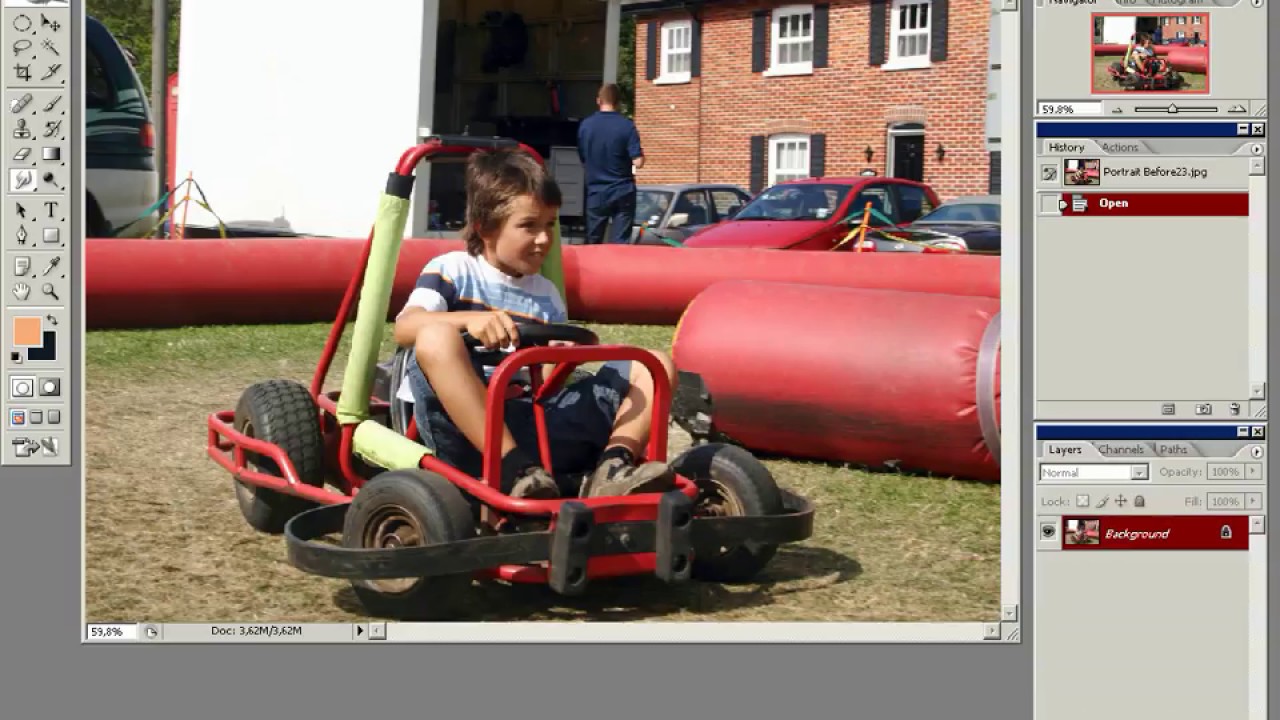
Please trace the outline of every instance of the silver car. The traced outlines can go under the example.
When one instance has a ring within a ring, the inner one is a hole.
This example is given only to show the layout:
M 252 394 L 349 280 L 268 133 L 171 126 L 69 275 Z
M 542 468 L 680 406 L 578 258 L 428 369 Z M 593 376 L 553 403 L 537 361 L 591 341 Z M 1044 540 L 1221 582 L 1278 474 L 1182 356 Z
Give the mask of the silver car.
M 730 218 L 751 200 L 751 196 L 740 187 L 732 184 L 690 183 L 686 184 L 655 184 L 638 186 L 635 221 L 631 244 L 675 246 L 701 228 Z

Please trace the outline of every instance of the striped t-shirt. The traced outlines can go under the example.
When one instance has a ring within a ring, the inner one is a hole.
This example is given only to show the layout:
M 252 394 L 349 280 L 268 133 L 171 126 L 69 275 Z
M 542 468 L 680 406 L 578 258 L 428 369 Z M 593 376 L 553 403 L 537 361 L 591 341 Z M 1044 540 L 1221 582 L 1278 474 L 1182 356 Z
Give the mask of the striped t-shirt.
M 565 323 L 568 318 L 564 302 L 554 284 L 541 274 L 534 274 L 516 278 L 500 271 L 480 256 L 473 256 L 464 251 L 455 251 L 433 258 L 424 268 L 401 313 L 415 307 L 437 312 L 503 310 L 517 322 Z M 402 381 L 396 396 L 411 403 L 413 399 L 407 382 Z M 493 366 L 485 366 L 486 378 L 493 372 Z

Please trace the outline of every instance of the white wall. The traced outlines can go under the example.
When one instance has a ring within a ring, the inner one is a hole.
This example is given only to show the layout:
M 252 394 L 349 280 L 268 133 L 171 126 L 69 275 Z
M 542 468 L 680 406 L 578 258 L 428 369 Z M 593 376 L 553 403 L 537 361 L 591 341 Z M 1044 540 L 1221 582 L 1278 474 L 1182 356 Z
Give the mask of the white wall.
M 419 117 L 419 90 L 422 78 L 424 0 L 383 0 L 364 6 L 305 0 L 184 0 L 181 18 L 176 174 L 179 183 L 191 171 L 215 212 L 227 223 L 273 225 L 305 234 L 364 238 L 375 217 L 378 199 L 400 154 L 418 141 L 417 128 L 431 125 Z M 190 224 L 212 226 L 216 220 L 192 203 L 187 220 Z M 434 38 L 427 49 L 434 53 Z
M 1102 43 L 1107 44 L 1128 44 L 1136 31 L 1136 18 L 1132 16 L 1122 17 L 1108 16 L 1103 18 L 1103 34 Z

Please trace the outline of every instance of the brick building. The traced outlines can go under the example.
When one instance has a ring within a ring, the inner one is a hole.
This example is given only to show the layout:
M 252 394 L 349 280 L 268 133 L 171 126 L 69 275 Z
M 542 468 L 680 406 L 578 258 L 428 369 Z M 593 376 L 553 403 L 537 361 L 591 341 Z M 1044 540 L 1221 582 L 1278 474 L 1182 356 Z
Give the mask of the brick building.
M 639 182 L 732 182 L 756 192 L 776 182 L 794 177 L 855 175 L 866 171 L 926 181 L 945 199 L 999 191 L 999 135 L 994 93 L 998 64 L 991 39 L 994 11 L 991 0 L 833 0 L 827 3 L 793 4 L 763 0 L 704 0 L 700 2 L 663 1 L 632 4 L 625 11 L 636 15 L 635 119 L 648 157 Z
M 1206 15 L 1183 14 L 1174 16 L 1160 16 L 1159 21 L 1162 39 L 1166 43 L 1173 40 L 1198 41 L 1205 44 L 1209 43 L 1209 27 Z

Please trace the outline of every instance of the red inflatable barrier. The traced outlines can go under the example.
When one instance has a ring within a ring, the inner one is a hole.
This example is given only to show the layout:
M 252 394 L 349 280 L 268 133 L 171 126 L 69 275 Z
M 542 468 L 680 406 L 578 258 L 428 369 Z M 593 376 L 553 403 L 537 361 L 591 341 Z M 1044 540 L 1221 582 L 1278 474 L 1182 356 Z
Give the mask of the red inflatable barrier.
M 1208 72 L 1208 52 L 1206 47 L 1174 47 L 1166 56 L 1173 70 L 1180 72 L 1186 72 L 1203 74 Z
M 1094 44 L 1092 53 L 1096 56 L 1124 56 L 1130 47 L 1125 44 Z M 1157 56 L 1163 56 L 1168 54 L 1174 49 L 1181 46 L 1161 45 L 1153 46 Z
M 86 242 L 86 319 L 88 328 L 167 327 L 183 325 L 322 322 L 332 319 L 361 254 L 365 239 L 261 238 L 162 240 L 158 239 L 92 239 Z M 741 249 L 682 249 L 639 246 L 565 246 L 563 260 L 568 308 L 573 319 L 614 323 L 674 324 L 694 297 L 715 282 L 732 279 L 795 281 L 821 285 L 897 289 L 999 298 L 1000 258 L 987 256 L 784 251 Z M 391 311 L 397 311 L 408 295 L 421 268 L 432 256 L 463 248 L 459 240 L 411 239 L 405 241 L 393 290 Z
M 654 246 L 600 246 L 568 246 L 564 261 L 567 300 L 571 314 L 599 322 L 675 324 L 696 295 L 719 281 L 738 280 L 797 282 L 825 286 L 892 289 L 1000 298 L 1000 258 L 993 256 L 904 253 L 860 253 L 717 248 L 713 249 L 677 249 Z
M 674 359 L 679 371 L 699 375 L 710 397 L 709 408 L 693 399 L 685 376 L 675 405 L 681 424 L 697 433 L 718 434 L 755 451 L 999 482 L 1000 406 L 1000 302 L 989 298 L 754 282 L 725 282 L 709 288 L 690 305 L 679 326 L 674 344 Z
M 86 328 L 131 328 L 218 324 L 258 324 L 332 321 L 363 250 L 364 240 L 332 238 L 266 238 L 162 240 L 152 239 L 89 239 L 85 242 Z M 460 240 L 409 239 L 405 241 L 396 276 L 393 312 L 405 301 L 423 265 L 434 256 L 464 247 Z

